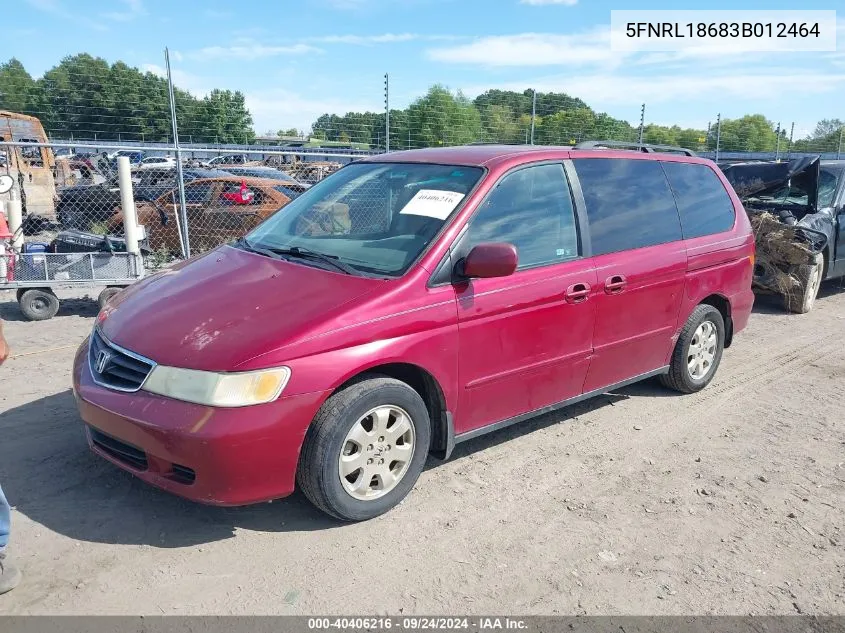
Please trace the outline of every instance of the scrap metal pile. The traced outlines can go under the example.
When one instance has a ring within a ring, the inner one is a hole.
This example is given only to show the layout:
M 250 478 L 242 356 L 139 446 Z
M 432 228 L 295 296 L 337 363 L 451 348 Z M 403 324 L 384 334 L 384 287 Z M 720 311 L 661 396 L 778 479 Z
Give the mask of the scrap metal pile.
M 813 265 L 819 252 L 823 249 L 832 235 L 833 225 L 832 218 L 818 210 L 819 157 L 805 157 L 787 162 L 744 163 L 720 166 L 745 206 L 754 232 L 756 244 L 756 266 L 754 282 L 757 288 L 785 295 L 801 290 L 807 280 L 802 268 Z
M 780 294 L 787 294 L 799 288 L 802 281 L 797 276 L 797 266 L 811 264 L 817 251 L 807 242 L 799 228 L 784 223 L 775 214 L 768 212 L 748 214 L 755 237 L 756 247 L 756 266 L 763 272 L 759 276 L 758 284 Z

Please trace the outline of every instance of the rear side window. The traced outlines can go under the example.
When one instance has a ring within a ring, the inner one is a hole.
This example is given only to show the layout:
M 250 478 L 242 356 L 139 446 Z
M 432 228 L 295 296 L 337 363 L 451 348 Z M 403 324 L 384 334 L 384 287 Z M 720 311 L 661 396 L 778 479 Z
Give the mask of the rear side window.
M 735 214 L 733 204 L 722 183 L 710 167 L 701 164 L 664 162 L 663 167 L 675 196 L 680 216 L 683 234 L 686 239 L 715 234 L 730 230 L 734 226 Z
M 659 161 L 625 159 L 593 158 L 573 160 L 582 187 L 591 233 L 593 254 L 598 255 L 634 249 L 676 241 L 682 239 L 681 225 L 673 196 Z

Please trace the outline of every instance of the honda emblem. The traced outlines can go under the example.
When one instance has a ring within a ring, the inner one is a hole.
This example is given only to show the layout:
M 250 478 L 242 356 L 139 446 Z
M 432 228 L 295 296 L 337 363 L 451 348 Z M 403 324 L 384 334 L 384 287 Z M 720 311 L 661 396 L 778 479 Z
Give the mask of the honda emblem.
M 103 373 L 112 356 L 110 352 L 106 351 L 100 351 L 97 357 L 96 369 L 99 374 Z

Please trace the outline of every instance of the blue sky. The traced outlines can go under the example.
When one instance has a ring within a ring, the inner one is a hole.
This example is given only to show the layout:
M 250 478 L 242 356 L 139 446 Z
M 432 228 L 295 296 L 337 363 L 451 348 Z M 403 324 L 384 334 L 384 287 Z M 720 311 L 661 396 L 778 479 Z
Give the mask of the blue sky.
M 845 9 L 840 0 L 808 0 L 799 4 L 807 9 L 839 9 L 838 51 L 832 52 L 733 54 L 711 49 L 695 55 L 641 53 L 623 55 L 611 52 L 608 36 L 611 9 L 795 9 L 797 2 L 784 0 L 687 2 L 683 1 L 523 0 L 205 0 L 196 3 L 185 0 L 21 0 L 4 5 L 5 24 L 14 26 L 2 38 L 1 60 L 15 55 L 37 77 L 67 54 L 86 52 L 160 73 L 164 66 L 163 48 L 170 47 L 176 84 L 199 95 L 214 87 L 238 89 L 245 93 L 258 131 L 291 127 L 307 128 L 320 113 L 383 109 L 383 73 L 390 72 L 392 107 L 403 107 L 437 82 L 474 96 L 487 88 L 557 90 L 582 98 L 595 109 L 636 123 L 642 101 L 647 104 L 646 122 L 704 127 L 719 113 L 730 118 L 759 111 L 772 120 L 796 124 L 796 138 L 808 133 L 820 118 L 845 118 Z

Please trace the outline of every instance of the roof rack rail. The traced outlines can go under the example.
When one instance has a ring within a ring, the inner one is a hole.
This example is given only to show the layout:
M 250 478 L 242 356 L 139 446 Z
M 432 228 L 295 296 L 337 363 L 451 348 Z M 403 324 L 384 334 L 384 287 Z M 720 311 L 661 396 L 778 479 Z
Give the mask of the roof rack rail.
M 649 153 L 657 152 L 678 153 L 688 156 L 696 156 L 697 154 L 692 150 L 676 146 L 619 141 L 608 141 L 584 141 L 575 145 L 573 149 L 588 149 L 611 148 L 629 149 Z
M 524 145 L 524 143 L 499 142 L 499 141 L 475 141 L 464 144 L 467 146 L 472 146 L 493 145 Z

